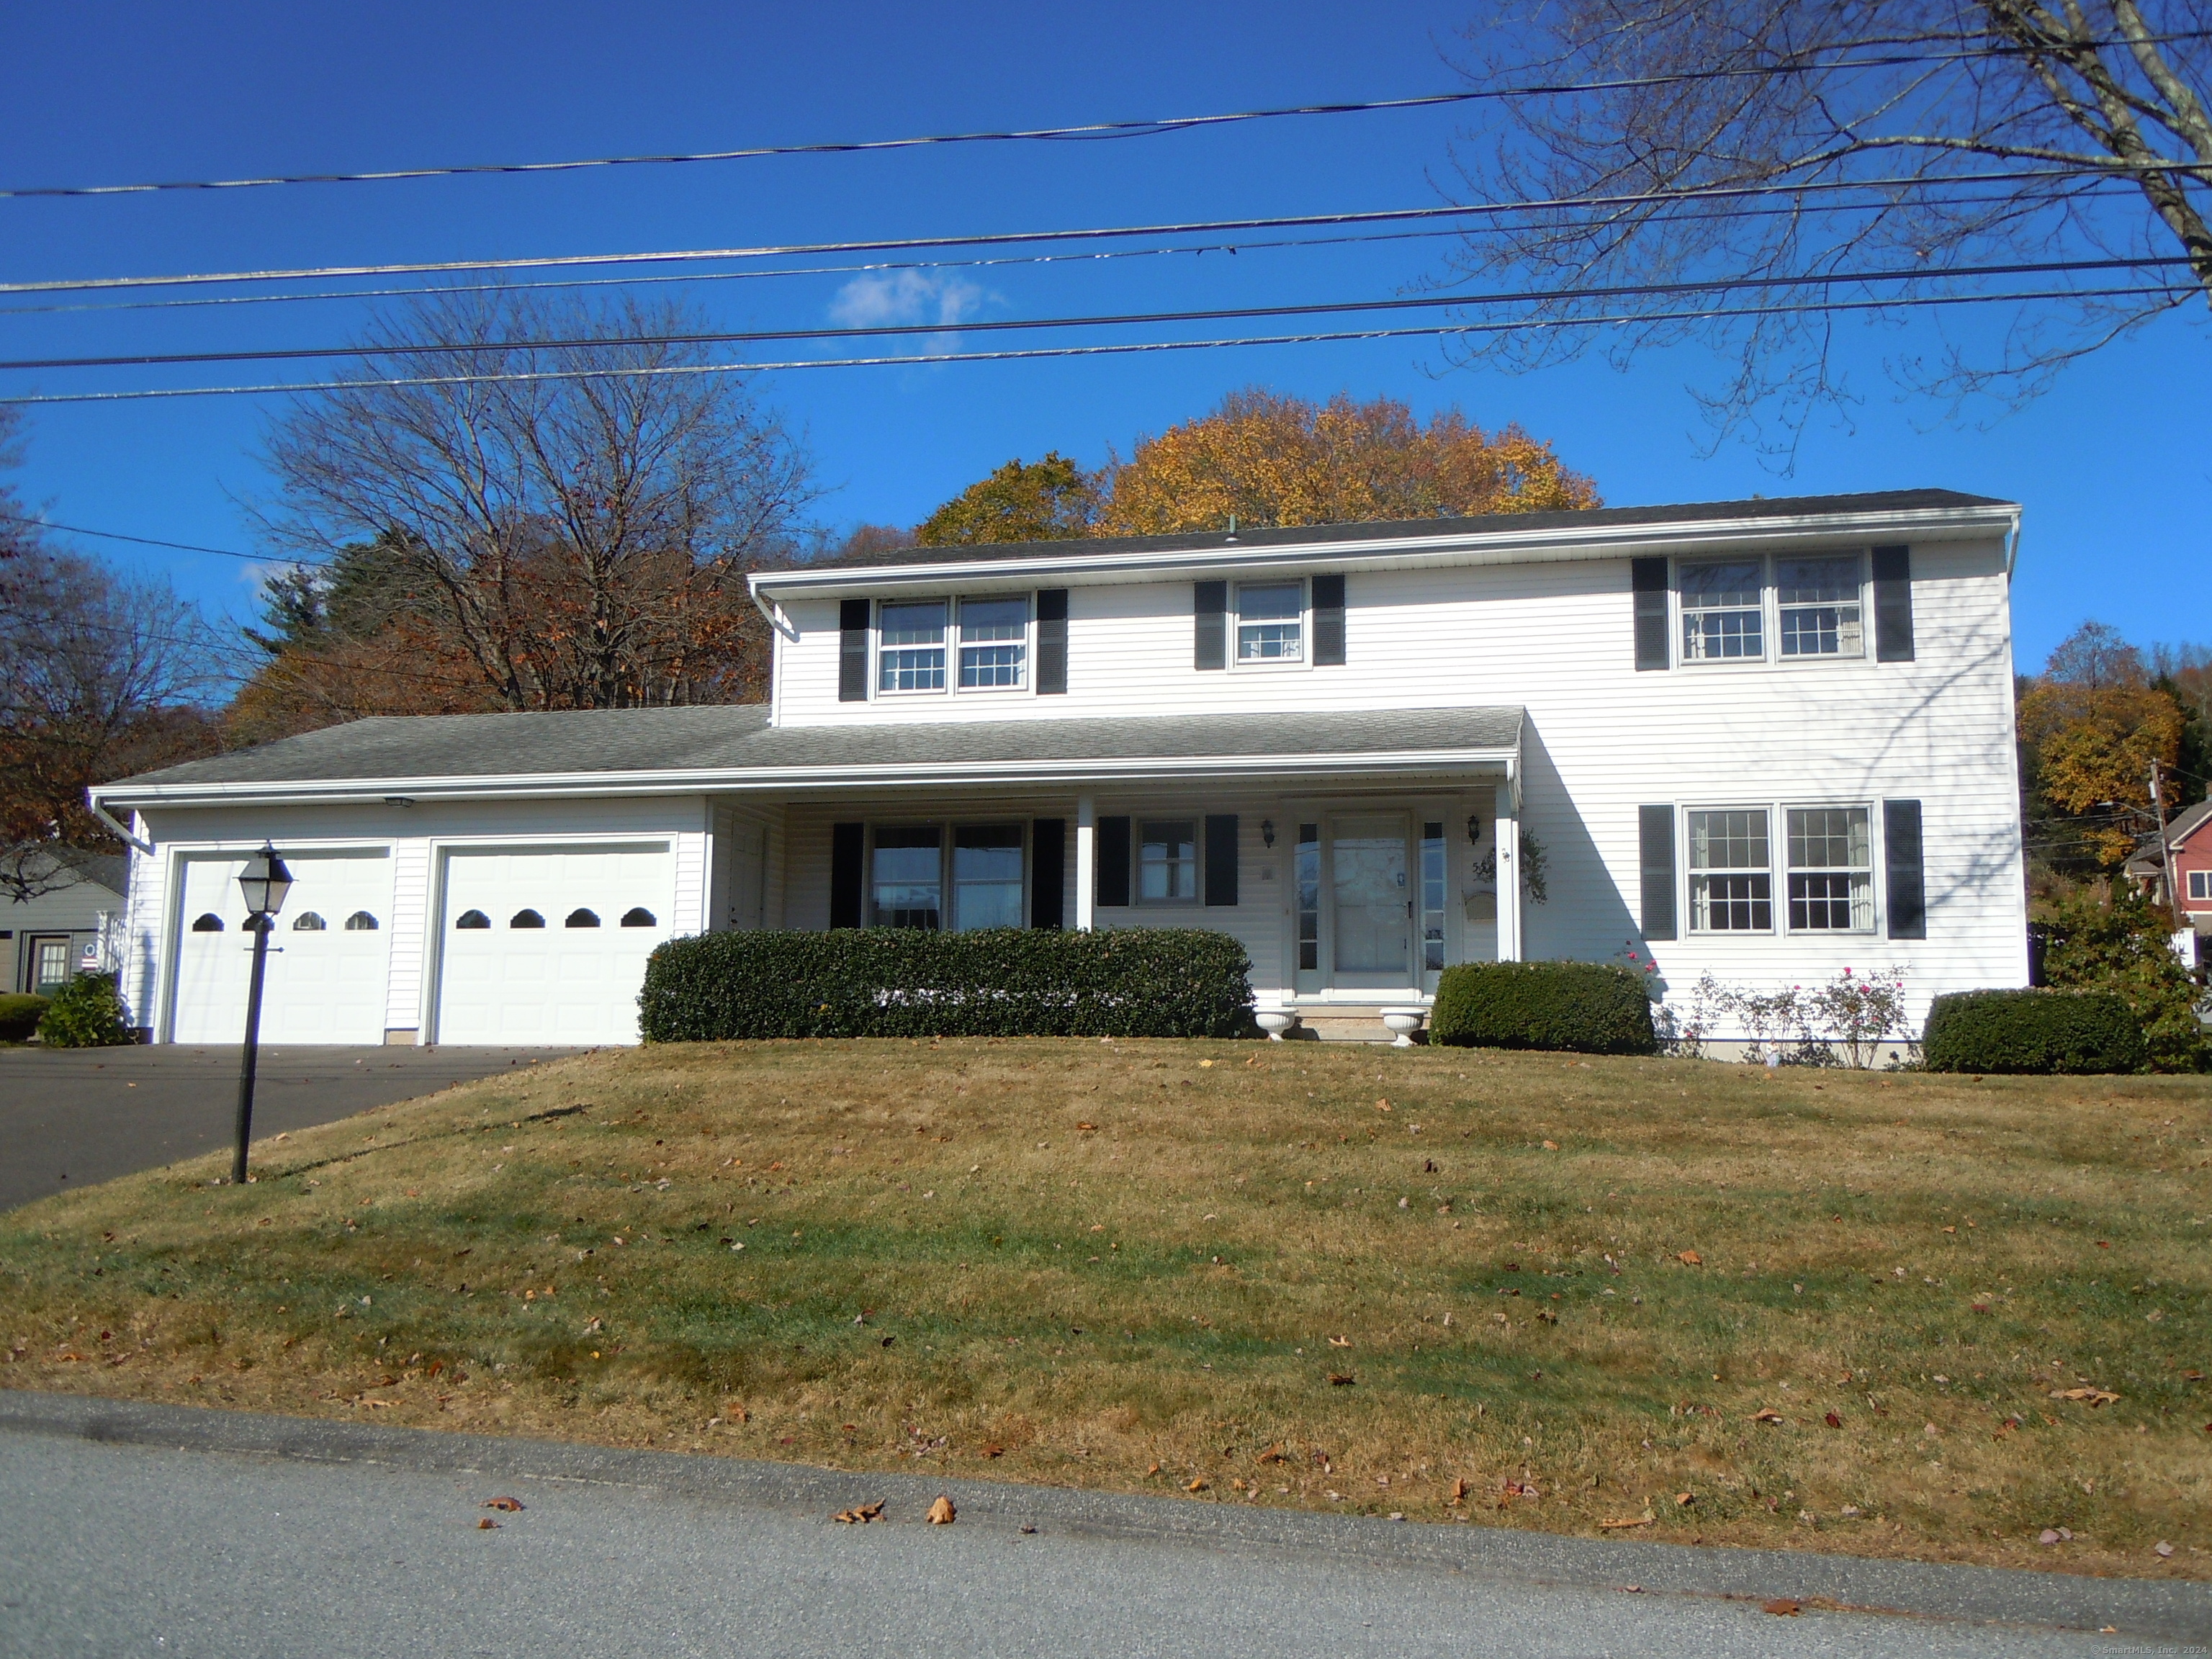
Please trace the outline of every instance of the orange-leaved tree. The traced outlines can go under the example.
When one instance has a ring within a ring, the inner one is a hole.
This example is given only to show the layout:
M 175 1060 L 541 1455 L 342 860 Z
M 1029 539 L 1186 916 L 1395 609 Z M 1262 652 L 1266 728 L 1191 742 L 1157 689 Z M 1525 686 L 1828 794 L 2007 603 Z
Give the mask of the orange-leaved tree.
M 2054 651 L 2042 675 L 2030 683 L 2018 702 L 2019 731 L 2035 787 L 2049 805 L 2078 821 L 2074 827 L 2097 862 L 2109 868 L 2125 861 L 2141 833 L 2154 823 L 2149 782 L 2152 763 L 2170 769 L 2177 762 L 2184 726 L 2183 712 L 2172 697 L 2154 687 L 2139 652 L 2108 625 L 2087 622 Z M 2180 802 L 2179 784 L 2167 770 L 2161 775 L 2162 804 L 2170 810 Z
M 1108 495 L 1094 530 L 1103 535 L 1154 534 L 1225 528 L 1231 519 L 1253 526 L 1285 526 L 1592 507 L 1600 503 L 1593 482 L 1563 465 L 1550 447 L 1513 424 L 1487 434 L 1455 408 L 1440 411 L 1425 426 L 1406 404 L 1387 397 L 1360 404 L 1342 392 L 1322 404 L 1260 388 L 1230 393 L 1212 413 L 1139 441 L 1130 459 L 1108 465 Z

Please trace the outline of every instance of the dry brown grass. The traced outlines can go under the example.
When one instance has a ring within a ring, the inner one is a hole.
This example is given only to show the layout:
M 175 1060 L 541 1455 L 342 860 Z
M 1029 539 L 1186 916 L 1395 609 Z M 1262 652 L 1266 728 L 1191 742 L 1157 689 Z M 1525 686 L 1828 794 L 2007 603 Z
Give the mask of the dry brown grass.
M 254 1186 L 218 1188 L 216 1158 L 44 1201 L 0 1218 L 0 1324 L 7 1384 L 884 1468 L 949 1466 L 963 1474 L 1573 1532 L 1812 1548 L 2101 1571 L 2212 1577 L 2212 1354 L 2207 1352 L 2212 1091 L 2194 1079 L 2010 1080 L 1789 1072 L 1696 1062 L 1260 1044 L 967 1041 L 699 1046 L 595 1054 L 259 1145 Z M 2121 1396 L 2100 1407 L 2051 1395 L 2090 1384 Z

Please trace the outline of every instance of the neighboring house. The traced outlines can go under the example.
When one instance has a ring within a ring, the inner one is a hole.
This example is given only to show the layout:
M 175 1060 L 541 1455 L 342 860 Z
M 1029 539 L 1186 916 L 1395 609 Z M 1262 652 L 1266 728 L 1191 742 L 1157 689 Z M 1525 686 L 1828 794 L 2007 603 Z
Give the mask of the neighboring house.
M 2209 954 L 2205 941 L 2212 933 L 2212 800 L 2184 808 L 2166 826 L 2163 849 L 2157 834 L 2148 835 L 2124 866 L 2124 874 L 2153 902 L 2171 907 L 2177 889 L 2185 924 L 2176 928 L 2175 945 L 2187 966 L 2203 966 Z M 2170 863 L 2173 886 L 2167 885 Z
M 11 969 L 7 990 L 49 995 L 80 971 L 106 970 L 114 968 L 114 936 L 123 917 L 128 866 L 125 857 L 60 848 L 21 854 L 31 884 L 47 889 L 27 902 L 10 896 L 0 900 L 0 947 L 7 950 Z
M 1257 996 L 1318 1014 L 1423 999 L 1451 962 L 1652 953 L 1677 1000 L 1707 971 L 1738 987 L 1789 985 L 1899 963 L 1917 1015 L 1936 992 L 2027 981 L 2008 596 L 2020 511 L 2002 501 L 1933 491 L 912 551 L 757 574 L 750 586 L 775 633 L 770 705 L 368 720 L 98 787 L 94 805 L 130 817 L 137 836 L 125 997 L 156 1040 L 234 1040 L 249 956 L 234 877 L 244 855 L 271 837 L 299 878 L 276 937 L 264 1034 L 288 1042 L 634 1042 L 643 961 L 665 938 L 720 928 L 1196 926 L 1230 932 L 1249 951 Z M 1541 846 L 1546 902 L 1531 903 L 1510 875 Z

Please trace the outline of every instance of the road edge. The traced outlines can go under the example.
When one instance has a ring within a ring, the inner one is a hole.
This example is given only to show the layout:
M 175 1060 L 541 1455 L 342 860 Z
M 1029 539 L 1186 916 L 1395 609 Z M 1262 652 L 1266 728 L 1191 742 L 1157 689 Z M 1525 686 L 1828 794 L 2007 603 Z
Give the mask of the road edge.
M 1785 1597 L 1804 1605 L 1962 1622 L 2037 1626 L 2203 1644 L 2212 1631 L 2212 1586 L 2191 1581 L 2127 1580 L 1805 1553 L 1579 1538 L 1492 1527 L 1446 1527 L 1182 1499 L 907 1474 L 855 1473 L 738 1458 L 386 1426 L 46 1392 L 0 1389 L 0 1431 L 228 1455 L 368 1464 L 507 1480 L 605 1484 L 787 1511 L 825 1523 L 834 1510 L 881 1498 L 892 1521 L 917 1519 L 938 1492 L 951 1496 L 964 1525 L 1272 1552 L 1313 1553 L 1534 1583 L 1763 1602 Z

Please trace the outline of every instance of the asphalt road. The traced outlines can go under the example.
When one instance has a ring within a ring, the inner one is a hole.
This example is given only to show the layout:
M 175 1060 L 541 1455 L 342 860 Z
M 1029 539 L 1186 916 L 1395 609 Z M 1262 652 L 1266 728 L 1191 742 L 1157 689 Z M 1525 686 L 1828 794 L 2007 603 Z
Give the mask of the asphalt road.
M 1328 1516 L 1268 1516 L 1221 1505 L 948 1481 L 963 1513 L 952 1527 L 924 1524 L 929 1479 L 854 1476 L 775 1466 L 0 1393 L 0 1653 L 191 1656 L 1692 1656 L 1705 1659 L 2036 1659 L 2212 1653 L 2188 1638 L 2212 1628 L 2212 1591 L 2201 1584 L 2130 1584 L 1754 1553 L 1632 1546 Z M 1760 1578 L 1776 1593 L 1787 1582 L 1849 1586 L 1915 1613 L 1762 1611 Z M 888 1497 L 885 1519 L 866 1527 L 833 1524 L 830 1508 Z M 525 1505 L 483 1529 L 486 1500 L 507 1495 Z M 2082 1626 L 2111 1609 L 2115 1634 Z
M 0 1048 L 0 1209 L 226 1146 L 232 1142 L 237 1094 L 238 1049 L 166 1044 L 133 1048 L 58 1050 L 33 1047 Z M 540 1048 L 323 1047 L 264 1048 L 259 1059 L 253 1132 L 256 1139 L 322 1123 L 474 1079 L 538 1063 L 568 1051 Z

